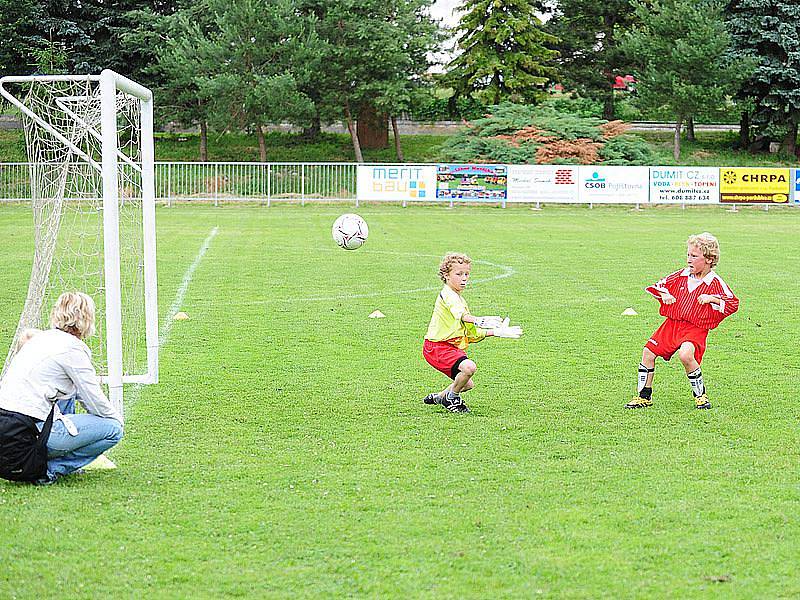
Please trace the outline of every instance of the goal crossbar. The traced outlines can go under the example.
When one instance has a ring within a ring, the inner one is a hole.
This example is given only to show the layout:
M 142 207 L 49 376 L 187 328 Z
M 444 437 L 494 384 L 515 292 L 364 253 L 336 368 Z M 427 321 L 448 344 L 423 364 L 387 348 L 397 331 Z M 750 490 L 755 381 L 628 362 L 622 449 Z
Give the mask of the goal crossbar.
M 105 70 L 99 75 L 74 76 L 64 75 L 24 76 L 7 76 L 0 78 L 0 95 L 31 119 L 99 171 L 103 168 L 82 150 L 29 108 L 6 89 L 5 84 L 27 83 L 34 79 L 43 82 L 58 82 L 87 81 L 100 82 L 104 76 L 113 79 L 116 88 L 147 103 L 152 103 L 152 91 L 129 79 L 110 70 Z M 73 96 L 67 96 L 55 100 L 63 111 L 87 128 L 89 134 L 101 142 L 101 134 L 88 124 L 79 116 L 63 104 L 64 101 L 85 99 L 85 97 Z M 139 169 L 124 153 L 118 152 L 118 158 L 124 161 L 135 169 Z

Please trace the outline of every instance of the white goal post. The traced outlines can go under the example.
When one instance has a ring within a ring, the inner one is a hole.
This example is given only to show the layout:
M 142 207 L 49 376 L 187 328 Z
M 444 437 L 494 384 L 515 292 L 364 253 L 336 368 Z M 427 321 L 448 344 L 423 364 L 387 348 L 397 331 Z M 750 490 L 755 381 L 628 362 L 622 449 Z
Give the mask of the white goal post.
M 109 398 L 121 411 L 123 383 L 155 384 L 158 379 L 158 327 L 156 281 L 153 120 L 153 98 L 151 90 L 112 71 L 104 70 L 100 75 L 8 76 L 0 78 L 0 95 L 22 112 L 29 158 L 35 241 L 32 271 L 25 305 L 5 366 L 15 354 L 19 333 L 28 328 L 47 327 L 52 303 L 63 291 L 78 290 L 92 295 L 97 306 L 97 337 L 87 340 L 103 382 L 108 385 Z

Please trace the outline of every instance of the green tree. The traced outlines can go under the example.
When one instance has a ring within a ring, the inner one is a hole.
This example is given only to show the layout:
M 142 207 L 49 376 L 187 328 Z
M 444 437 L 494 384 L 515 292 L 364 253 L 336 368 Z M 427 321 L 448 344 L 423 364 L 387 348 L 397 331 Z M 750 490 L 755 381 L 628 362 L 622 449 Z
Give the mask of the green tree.
M 221 129 L 232 127 L 256 132 L 261 162 L 267 160 L 264 130 L 266 125 L 285 121 L 300 124 L 307 123 L 311 112 L 311 101 L 299 91 L 291 69 L 298 47 L 304 40 L 305 31 L 301 20 L 295 18 L 294 7 L 290 0 L 274 0 L 266 4 L 259 0 L 209 0 L 209 8 L 214 17 L 214 24 L 208 35 L 196 30 L 192 40 L 207 65 L 217 65 L 195 78 L 200 90 L 200 95 L 212 102 L 214 123 Z
M 126 75 L 151 88 L 158 88 L 161 83 L 159 71 L 153 68 L 158 59 L 158 52 L 161 48 L 163 29 L 170 22 L 170 18 L 180 11 L 190 11 L 194 8 L 194 13 L 200 21 L 208 20 L 208 16 L 200 13 L 195 8 L 204 6 L 204 2 L 195 0 L 148 0 L 129 5 L 119 21 L 112 29 L 114 43 L 125 66 L 123 68 Z
M 722 106 L 730 95 L 735 92 L 746 72 L 746 63 L 731 56 L 729 49 L 731 41 L 722 14 L 722 0 L 654 0 L 646 2 L 639 1 L 633 6 L 641 23 L 626 35 L 621 46 L 635 64 L 634 71 L 638 81 L 637 90 L 639 102 L 643 107 L 653 109 L 667 109 L 674 114 L 675 126 L 673 154 L 677 161 L 680 156 L 680 131 L 685 120 L 694 116 L 700 111 Z
M 141 81 L 146 67 L 153 59 L 152 45 L 124 42 L 130 33 L 138 30 L 145 31 L 140 14 L 167 15 L 175 11 L 178 0 L 83 0 L 79 2 L 64 0 L 0 0 L 0 73 L 20 75 L 53 72 L 49 64 L 62 64 L 56 70 L 76 74 L 96 74 L 106 67 Z
M 44 17 L 41 3 L 37 0 L 0 0 L 0 76 L 9 75 L 26 75 L 31 73 L 35 67 L 31 63 L 31 56 L 39 48 L 45 40 L 42 36 L 38 24 Z
M 629 0 L 558 0 L 553 17 L 548 21 L 546 30 L 559 38 L 559 43 L 554 47 L 560 52 L 559 67 L 566 87 L 603 103 L 603 118 L 610 119 L 615 118 L 615 98 L 612 86 L 616 76 L 627 74 L 628 62 L 619 48 L 619 39 L 637 20 Z
M 435 26 L 426 11 L 432 0 L 302 0 L 298 5 L 301 13 L 313 19 L 316 41 L 305 48 L 308 61 L 298 79 L 300 87 L 313 100 L 318 117 L 326 122 L 341 118 L 348 127 L 357 161 L 364 161 L 356 124 L 357 118 L 373 112 L 385 124 L 387 113 L 395 114 L 410 102 L 410 90 L 428 67 L 428 52 L 435 44 Z
M 430 66 L 429 56 L 442 40 L 442 34 L 436 25 L 426 14 L 433 0 L 416 0 L 396 3 L 393 20 L 399 34 L 394 37 L 399 52 L 398 59 L 391 71 L 386 72 L 382 83 L 371 102 L 368 97 L 362 104 L 360 115 L 372 105 L 377 113 L 382 116 L 384 125 L 388 114 L 392 125 L 396 154 L 399 161 L 404 161 L 397 121 L 397 115 L 410 109 L 414 92 L 423 86 L 430 85 L 426 78 L 426 73 Z
M 162 41 L 158 54 L 158 70 L 163 82 L 158 91 L 167 99 L 166 115 L 185 124 L 198 124 L 201 131 L 200 158 L 207 160 L 208 124 L 220 129 L 244 129 L 255 133 L 258 139 L 260 159 L 266 162 L 267 152 L 264 131 L 265 125 L 285 121 L 305 123 L 310 115 L 310 101 L 298 90 L 290 67 L 297 57 L 296 48 L 304 32 L 303 22 L 295 18 L 294 5 L 288 0 L 278 0 L 265 5 L 257 0 L 205 0 L 182 10 L 164 21 Z
M 43 11 L 46 18 L 39 25 L 42 38 L 63 44 L 67 50 L 69 58 L 67 71 L 78 74 L 95 74 L 107 68 L 136 79 L 141 79 L 140 75 L 153 56 L 147 47 L 124 44 L 124 35 L 140 26 L 137 17 L 140 11 L 149 11 L 158 15 L 172 14 L 177 7 L 177 0 L 83 0 L 79 2 L 64 0 L 42 0 Z
M 496 104 L 503 100 L 522 102 L 535 101 L 538 94 L 547 83 L 556 77 L 554 61 L 558 54 L 552 47 L 558 41 L 556 37 L 543 31 L 541 22 L 536 13 L 538 3 L 527 0 L 465 0 L 461 8 L 464 12 L 456 31 L 460 32 L 458 39 L 459 54 L 449 64 L 444 81 L 454 88 L 453 100 L 461 96 L 485 93 L 487 101 Z
M 69 55 L 63 43 L 51 42 L 43 42 L 31 50 L 30 55 L 31 64 L 35 69 L 35 74 L 66 74 Z
M 795 0 L 730 0 L 727 5 L 726 14 L 736 54 L 754 57 L 757 67 L 744 82 L 739 93 L 740 97 L 751 100 L 753 110 L 753 120 L 757 125 L 777 127 L 786 132 L 783 141 L 783 149 L 790 153 L 796 153 L 796 142 L 800 117 L 800 4 Z M 745 111 L 743 115 L 743 140 L 748 138 L 749 112 Z
M 205 162 L 208 158 L 208 122 L 213 109 L 210 99 L 201 93 L 201 81 L 217 72 L 220 67 L 199 51 L 197 41 L 212 29 L 213 17 L 206 2 L 199 2 L 163 19 L 151 12 L 143 16 L 141 29 L 134 34 L 140 39 L 149 39 L 154 48 L 155 60 L 147 72 L 154 82 L 157 116 L 162 121 L 175 121 L 187 126 L 197 125 L 200 129 L 199 148 L 199 159 Z

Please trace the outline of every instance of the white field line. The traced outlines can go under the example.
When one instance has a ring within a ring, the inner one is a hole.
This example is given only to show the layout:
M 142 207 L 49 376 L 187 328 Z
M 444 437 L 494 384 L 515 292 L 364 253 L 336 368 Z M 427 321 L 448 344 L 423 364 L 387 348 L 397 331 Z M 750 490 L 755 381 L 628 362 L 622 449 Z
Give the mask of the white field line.
M 368 298 L 411 294 L 441 290 L 441 285 L 428 286 L 387 291 L 386 290 L 359 294 L 344 294 L 328 296 L 293 297 L 250 302 L 246 304 L 262 304 L 340 300 Z M 502 272 L 491 277 L 470 280 L 468 285 L 472 286 L 477 284 L 490 282 L 513 276 L 516 272 L 513 267 L 494 263 L 486 260 L 478 259 L 473 259 L 473 263 L 483 264 L 503 270 Z M 368 254 L 398 255 L 416 257 L 441 259 L 440 255 L 370 250 Z M 332 251 L 337 252 L 341 249 L 318 248 L 316 250 Z
M 178 289 L 174 300 L 171 305 L 167 315 L 164 318 L 161 325 L 159 337 L 159 351 L 166 345 L 174 322 L 174 317 L 180 309 L 185 298 L 186 293 L 191 282 L 195 271 L 199 265 L 208 249 L 213 239 L 218 234 L 218 227 L 214 227 L 206 238 L 194 260 L 185 273 L 182 282 Z M 123 394 L 123 401 L 126 408 L 130 408 L 138 399 L 143 384 L 134 384 L 128 392 Z
M 218 227 L 214 227 L 205 240 L 193 262 L 188 268 L 179 287 L 174 300 L 167 314 L 162 322 L 159 340 L 159 349 L 165 346 L 168 339 L 174 321 L 174 317 L 180 309 L 182 305 L 187 291 L 193 277 L 195 271 L 202 260 L 209 247 L 211 242 L 218 232 Z

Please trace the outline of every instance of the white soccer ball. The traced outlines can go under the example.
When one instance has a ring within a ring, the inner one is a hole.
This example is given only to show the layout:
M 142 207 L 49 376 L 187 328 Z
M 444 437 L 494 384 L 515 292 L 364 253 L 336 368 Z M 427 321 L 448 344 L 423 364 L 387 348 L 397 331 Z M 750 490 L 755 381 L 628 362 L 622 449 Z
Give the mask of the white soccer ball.
M 362 246 L 368 237 L 368 227 L 366 222 L 358 214 L 344 214 L 337 218 L 332 227 L 332 234 L 333 238 L 340 247 L 347 250 L 354 250 Z

